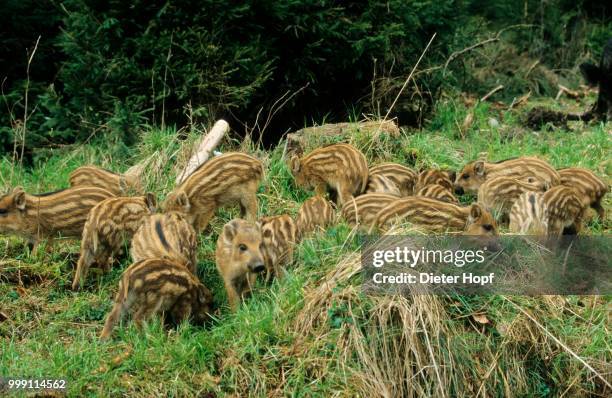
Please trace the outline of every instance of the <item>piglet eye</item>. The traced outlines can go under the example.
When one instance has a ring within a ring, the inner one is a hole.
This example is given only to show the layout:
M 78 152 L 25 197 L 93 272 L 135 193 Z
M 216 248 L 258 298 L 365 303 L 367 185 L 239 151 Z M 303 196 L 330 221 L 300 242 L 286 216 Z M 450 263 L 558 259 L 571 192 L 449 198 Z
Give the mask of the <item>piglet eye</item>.
M 7 212 L 7 209 L 4 209 L 0 208 L 0 215 L 7 214 L 8 210 Z
M 467 179 L 469 178 L 469 175 L 465 174 L 463 176 L 462 174 L 462 179 L 466 180 Z
M 493 226 L 490 224 L 484 224 L 482 227 L 487 231 L 491 231 L 493 230 Z
M 239 250 L 241 251 L 245 251 L 247 250 L 247 246 L 243 244 L 240 244 L 239 246 Z

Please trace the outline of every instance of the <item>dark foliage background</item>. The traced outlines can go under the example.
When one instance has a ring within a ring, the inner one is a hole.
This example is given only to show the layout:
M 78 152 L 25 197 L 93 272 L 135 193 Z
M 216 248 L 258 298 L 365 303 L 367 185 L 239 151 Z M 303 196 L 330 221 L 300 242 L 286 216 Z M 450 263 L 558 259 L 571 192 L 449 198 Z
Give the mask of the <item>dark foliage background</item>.
M 136 132 L 142 124 L 181 126 L 226 117 L 239 134 L 250 130 L 259 135 L 272 105 L 279 99 L 287 100 L 264 132 L 264 143 L 272 144 L 289 129 L 298 128 L 307 123 L 340 120 L 363 113 L 385 113 L 434 31 L 438 35 L 419 69 L 433 71 L 417 75 L 416 85 L 411 85 L 392 113 L 404 124 L 417 125 L 423 121 L 439 94 L 448 87 L 484 93 L 490 89 L 471 69 L 488 65 L 457 59 L 446 72 L 434 67 L 443 63 L 451 53 L 475 43 L 480 38 L 511 25 L 525 25 L 520 28 L 510 29 L 505 41 L 513 46 L 507 52 L 537 59 L 553 70 L 575 69 L 578 59 L 596 58 L 611 30 L 610 8 L 605 1 L 563 0 L 538 1 L 404 0 L 346 2 L 322 0 L 245 1 L 185 0 L 88 1 L 4 0 L 0 5 L 5 21 L 0 27 L 0 76 L 2 80 L 3 108 L 0 117 L 0 149 L 8 152 L 26 136 L 24 152 L 31 156 L 37 148 L 110 137 L 128 145 L 134 142 Z M 516 79 L 502 95 L 511 96 L 522 92 L 528 84 Z M 544 83 L 530 85 L 541 95 L 553 90 Z M 488 80 L 513 79 L 500 72 Z M 28 92 L 27 124 L 24 129 L 26 88 Z M 28 80 L 28 60 L 41 36 L 30 66 Z

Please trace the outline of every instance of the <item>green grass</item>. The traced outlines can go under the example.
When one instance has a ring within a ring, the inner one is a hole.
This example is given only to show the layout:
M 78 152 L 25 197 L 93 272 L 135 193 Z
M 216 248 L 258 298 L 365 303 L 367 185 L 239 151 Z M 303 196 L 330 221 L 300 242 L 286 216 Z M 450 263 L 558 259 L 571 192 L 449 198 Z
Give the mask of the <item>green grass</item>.
M 165 331 L 156 318 L 140 329 L 125 321 L 110 342 L 102 343 L 97 339 L 123 269 L 130 263 L 125 260 L 108 274 L 91 273 L 82 292 L 69 291 L 78 246 L 76 242 L 63 242 L 52 254 L 28 252 L 20 238 L 0 238 L 0 310 L 8 319 L 0 322 L 0 376 L 67 378 L 70 396 L 213 396 L 217 395 L 258 396 L 344 396 L 383 395 L 376 383 L 406 382 L 392 372 L 401 368 L 413 377 L 404 391 L 406 396 L 426 396 L 440 392 L 432 361 L 441 366 L 442 390 L 449 396 L 473 396 L 479 391 L 487 396 L 535 396 L 539 397 L 605 395 L 604 385 L 520 311 L 519 306 L 604 376 L 611 359 L 609 335 L 609 297 L 489 297 L 421 298 L 366 297 L 360 291 L 359 276 L 348 271 L 360 246 L 348 227 L 342 223 L 304 241 L 297 247 L 295 265 L 284 280 L 258 286 L 254 295 L 235 314 L 228 311 L 224 289 L 214 265 L 214 247 L 220 228 L 238 211 L 222 209 L 200 240 L 198 276 L 213 290 L 217 310 L 214 321 L 202 328 L 187 324 Z M 483 103 L 474 109 L 474 124 L 461 136 L 459 129 L 468 111 L 460 102 L 441 103 L 427 130 L 402 132 L 401 138 L 382 137 L 374 143 L 363 133 L 355 132 L 349 140 L 363 149 L 372 163 L 393 160 L 419 167 L 460 168 L 464 163 L 484 155 L 492 161 L 520 155 L 538 155 L 557 167 L 585 166 L 610 181 L 612 144 L 609 125 L 574 125 L 574 131 L 527 131 L 519 126 L 520 113 L 500 112 Z M 83 163 L 94 163 L 119 171 L 152 156 L 162 161 L 148 173 L 146 183 L 162 199 L 173 184 L 177 164 L 189 154 L 184 149 L 197 138 L 193 133 L 182 146 L 172 130 L 150 129 L 142 133 L 142 142 L 132 150 L 99 142 L 56 150 L 53 155 L 29 169 L 13 168 L 7 159 L 0 160 L 0 171 L 6 186 L 22 185 L 31 193 L 66 187 L 69 172 Z M 310 193 L 295 188 L 289 171 L 281 159 L 282 145 L 270 152 L 258 152 L 268 168 L 259 194 L 261 214 L 295 214 L 299 205 Z M 609 234 L 609 220 L 590 222 L 586 233 Z M 472 314 L 486 313 L 488 324 L 475 323 Z M 489 127 L 490 116 L 501 122 L 498 128 Z M 383 355 L 385 349 L 394 354 L 392 362 Z M 225 143 L 222 150 L 234 149 L 235 143 Z M 603 206 L 611 210 L 609 194 Z

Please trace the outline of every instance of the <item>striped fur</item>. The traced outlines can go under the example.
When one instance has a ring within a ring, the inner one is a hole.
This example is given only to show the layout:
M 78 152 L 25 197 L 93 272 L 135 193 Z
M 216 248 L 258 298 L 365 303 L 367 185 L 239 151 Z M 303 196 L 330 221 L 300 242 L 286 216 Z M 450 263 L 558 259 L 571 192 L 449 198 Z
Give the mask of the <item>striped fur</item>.
M 373 224 L 374 227 L 384 231 L 397 222 L 407 222 L 424 228 L 428 230 L 439 232 L 454 231 L 462 231 L 468 235 L 481 235 L 492 236 L 497 235 L 497 225 L 492 215 L 476 203 L 468 207 L 463 207 L 450 203 L 428 198 L 415 196 L 399 199 L 391 203 L 379 211 Z
M 263 176 L 263 165 L 258 159 L 243 153 L 228 153 L 213 158 L 202 165 L 169 194 L 163 204 L 164 211 L 181 211 L 185 213 L 187 219 L 198 233 L 205 229 L 218 208 L 235 205 L 240 205 L 242 215 L 253 222 L 257 217 L 257 191 Z
M 329 201 L 323 197 L 316 195 L 306 200 L 299 209 L 296 222 L 298 233 L 298 241 L 308 234 L 318 229 L 324 229 L 333 223 L 335 217 L 334 213 L 334 209 Z
M 453 203 L 458 203 L 457 198 L 453 194 L 451 190 L 444 186 L 437 184 L 429 184 L 420 189 L 414 196 L 421 196 L 435 199 L 446 202 Z
M 197 261 L 197 237 L 194 230 L 181 213 L 177 212 L 169 212 L 162 214 L 155 214 L 146 218 L 133 237 L 130 250 L 133 261 L 137 262 L 149 258 L 169 258 L 183 265 L 194 274 L 196 274 Z
M 76 187 L 48 193 L 36 195 L 26 194 L 22 187 L 18 187 L 8 194 L 0 197 L 0 233 L 18 235 L 27 239 L 30 245 L 35 246 L 41 239 L 50 238 L 49 246 L 52 246 L 52 241 L 55 236 L 60 235 L 64 237 L 80 238 L 89 212 L 94 206 L 106 199 L 113 197 L 112 192 L 96 187 Z
M 300 159 L 294 155 L 290 162 L 291 170 L 297 186 L 307 189 L 314 188 L 317 195 L 324 196 L 326 192 L 330 191 L 333 199 L 335 194 L 336 203 L 340 206 L 351 198 L 364 192 L 367 186 L 368 178 L 368 169 L 365 156 L 356 148 L 347 144 L 336 144 L 316 149 Z
M 483 161 L 475 161 L 467 164 L 457 176 L 455 183 L 455 191 L 460 194 L 464 192 L 476 194 L 481 185 L 488 179 L 500 176 L 507 176 L 522 179 L 530 176 L 535 178 L 550 187 L 560 184 L 560 177 L 556 170 L 545 161 L 534 157 L 520 157 L 495 163 L 491 163 Z
M 95 206 L 90 211 L 83 229 L 80 254 L 73 282 L 72 288 L 76 289 L 80 286 L 80 282 L 86 278 L 89 268 L 94 265 L 101 268 L 105 271 L 109 270 L 112 256 L 119 252 L 125 240 L 130 239 L 143 222 L 145 218 L 155 212 L 156 202 L 154 195 L 150 193 L 143 197 L 122 197 L 106 199 Z
M 125 315 L 131 314 L 133 321 L 138 324 L 156 314 L 164 316 L 165 320 L 169 320 L 176 324 L 191 318 L 195 323 L 202 323 L 207 320 L 213 301 L 212 293 L 198 279 L 182 265 L 169 259 L 161 259 L 155 258 L 135 262 L 125 270 L 120 280 L 113 307 L 106 319 L 100 338 L 104 340 L 110 337 L 115 326 Z
M 542 195 L 542 200 L 548 231 L 548 236 L 561 236 L 565 228 L 572 227 L 578 234 L 582 228 L 582 221 L 587 205 L 581 199 L 579 194 L 575 189 L 561 185 L 551 188 Z
M 417 192 L 429 185 L 440 185 L 445 188 L 451 191 L 453 190 L 453 182 L 455 178 L 455 172 L 446 170 L 434 169 L 427 169 L 419 173 L 416 185 L 415 186 L 415 192 Z
M 394 163 L 384 163 L 372 167 L 369 171 L 369 175 L 372 176 L 380 175 L 385 177 L 392 181 L 400 189 L 400 196 L 404 197 L 412 195 L 414 191 L 414 188 L 417 182 L 418 176 L 416 172 L 409 168 L 400 164 Z
M 88 166 L 82 166 L 74 170 L 69 177 L 69 183 L 71 187 L 84 186 L 93 186 L 105 189 L 117 196 L 139 195 L 143 193 L 142 187 L 137 177 L 120 174 L 91 165 Z
M 397 185 L 390 179 L 380 174 L 376 175 L 370 175 L 368 180 L 368 184 L 365 193 L 379 193 L 388 194 L 399 197 L 402 195 Z
M 588 169 L 580 168 L 565 168 L 557 170 L 560 176 L 561 184 L 575 189 L 580 196 L 582 201 L 596 210 L 601 220 L 605 220 L 605 211 L 601 204 L 602 199 L 609 191 L 609 185 L 598 177 Z
M 511 233 L 526 235 L 546 235 L 548 229 L 542 200 L 543 194 L 539 192 L 526 191 L 520 195 L 511 207 L 509 214 L 509 229 Z
M 295 221 L 288 215 L 284 214 L 282 215 L 264 217 L 259 220 L 261 228 L 262 240 L 263 244 L 262 251 L 267 274 L 267 281 L 273 275 L 280 279 L 284 274 L 284 268 L 293 262 L 293 253 L 294 247 L 298 240 L 298 229 Z
M 249 294 L 258 274 L 266 270 L 264 262 L 262 235 L 260 225 L 246 220 L 234 219 L 224 225 L 223 229 L 218 238 L 215 255 L 217 268 L 223 280 L 231 309 L 235 311 L 244 296 Z
M 372 224 L 378 212 L 384 207 L 398 199 L 396 196 L 385 194 L 380 194 L 375 193 L 371 194 L 364 194 L 346 203 L 342 208 L 341 212 L 342 216 L 349 225 L 354 226 L 359 225 L 361 229 L 368 230 Z
M 513 177 L 503 176 L 497 176 L 486 180 L 480 187 L 478 191 L 478 202 L 484 206 L 484 208 L 494 213 L 499 219 L 507 217 L 514 202 L 525 192 L 544 192 L 545 186 L 536 179 L 532 179 L 533 183 Z

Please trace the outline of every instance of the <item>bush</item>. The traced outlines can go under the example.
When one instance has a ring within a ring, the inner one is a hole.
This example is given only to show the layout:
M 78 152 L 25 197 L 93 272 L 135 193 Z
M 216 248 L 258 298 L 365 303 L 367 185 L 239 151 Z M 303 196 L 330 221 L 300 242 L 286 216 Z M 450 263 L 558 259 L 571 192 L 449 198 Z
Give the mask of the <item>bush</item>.
M 63 59 L 63 55 L 53 44 L 61 23 L 61 16 L 51 2 L 31 0 L 3 0 L 0 4 L 0 12 L 4 17 L 0 29 L 0 84 L 2 88 L 3 98 L 1 102 L 0 121 L 0 149 L 12 150 L 15 137 L 14 132 L 19 130 L 22 126 L 24 111 L 24 95 L 26 87 L 26 74 L 28 57 L 33 53 L 38 37 L 40 39 L 29 73 L 30 78 L 29 91 L 29 110 L 37 109 L 30 115 L 31 119 L 27 123 L 31 126 L 39 126 L 42 120 L 38 111 L 39 98 L 45 91 L 57 72 L 57 66 Z M 34 136 L 29 136 L 32 145 L 39 146 L 45 138 L 40 135 Z
M 585 46 L 564 47 L 588 35 L 596 52 L 607 32 L 578 28 L 585 15 L 600 15 L 597 3 L 582 13 L 582 1 L 557 0 L 546 3 L 533 0 L 519 3 L 446 0 L 404 0 L 345 2 L 328 0 L 240 1 L 150 0 L 120 1 L 66 0 L 49 3 L 33 0 L 9 1 L 0 4 L 2 15 L 12 15 L 0 39 L 2 50 L 22 56 L 1 58 L 0 65 L 6 72 L 5 99 L 11 112 L 0 115 L 0 146 L 10 150 L 23 119 L 26 59 L 23 48 L 32 49 L 38 35 L 43 35 L 30 72 L 30 115 L 27 125 L 26 154 L 39 147 L 83 141 L 110 134 L 129 145 L 142 124 L 183 126 L 225 116 L 241 132 L 264 133 L 264 142 L 273 143 L 286 131 L 313 122 L 341 120 L 364 113 L 385 114 L 432 34 L 438 35 L 419 68 L 423 70 L 443 64 L 451 52 L 472 45 L 477 38 L 508 25 L 522 23 L 544 25 L 514 32 L 509 38 L 519 54 L 567 66 L 577 51 L 586 51 Z M 443 89 L 452 86 L 484 91 L 491 87 L 469 87 L 481 81 L 469 78 L 473 73 L 458 59 L 444 75 L 439 68 L 430 73 L 420 73 L 395 106 L 392 116 L 400 116 L 400 123 L 420 124 Z M 609 22 L 603 21 L 596 26 L 610 27 Z M 272 123 L 264 121 L 274 112 Z
M 307 118 L 321 119 L 329 112 L 344 119 L 347 107 L 369 91 L 375 65 L 395 65 L 394 73 L 404 73 L 415 61 L 433 32 L 438 32 L 437 48 L 445 54 L 444 32 L 453 32 L 457 17 L 451 0 L 415 2 L 397 0 L 381 3 L 375 1 L 357 2 L 343 6 L 333 1 L 254 1 L 222 3 L 215 1 L 109 1 L 65 0 L 55 10 L 55 17 L 61 15 L 62 29 L 55 38 L 55 46 L 63 56 L 48 66 L 58 70 L 57 76 L 35 93 L 38 117 L 29 124 L 27 145 L 36 146 L 56 142 L 71 142 L 84 140 L 110 120 L 125 120 L 124 127 L 116 133 L 129 142 L 140 121 L 154 124 L 185 123 L 187 117 L 196 122 L 220 116 L 253 121 L 261 108 L 266 107 L 287 93 L 293 93 L 307 86 L 289 101 L 276 117 L 286 125 L 301 126 Z M 18 83 L 11 86 L 19 96 Z
M 498 85 L 505 87 L 490 99 L 509 102 L 529 91 L 534 95 L 554 96 L 557 92 L 559 83 L 573 88 L 582 80 L 577 66 L 587 58 L 597 58 L 604 44 L 612 35 L 612 22 L 609 5 L 601 1 L 584 1 L 556 0 L 550 1 L 528 0 L 520 2 L 481 1 L 473 0 L 468 7 L 469 20 L 457 33 L 456 48 L 460 49 L 492 37 L 498 32 L 504 30 L 497 41 L 468 52 L 454 62 L 447 74 L 447 82 L 450 86 L 482 96 Z

